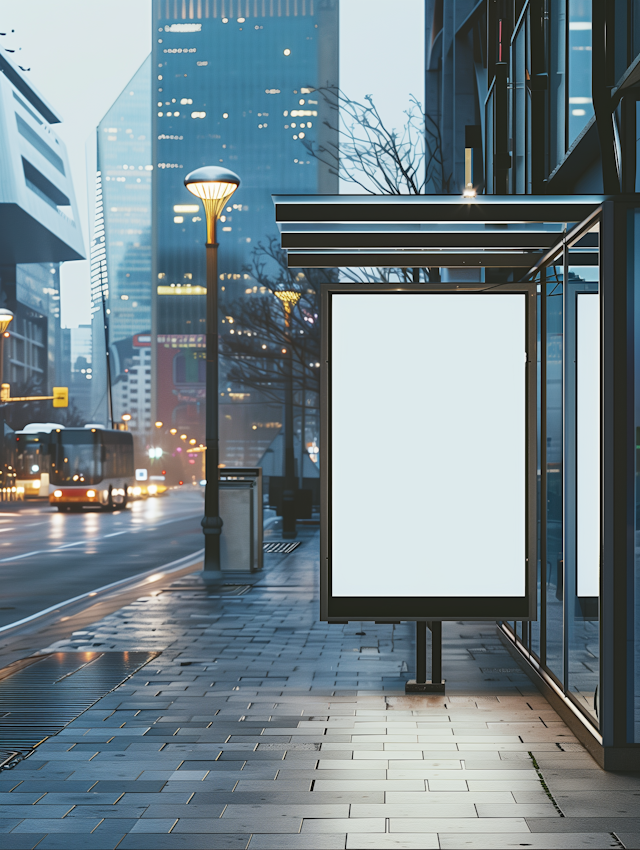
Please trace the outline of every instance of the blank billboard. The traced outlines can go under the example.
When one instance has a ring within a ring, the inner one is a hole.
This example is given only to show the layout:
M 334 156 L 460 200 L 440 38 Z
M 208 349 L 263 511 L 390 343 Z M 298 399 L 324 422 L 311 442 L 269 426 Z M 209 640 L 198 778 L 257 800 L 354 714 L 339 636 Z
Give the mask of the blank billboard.
M 396 292 L 368 286 L 364 291 L 334 292 L 329 296 L 327 402 L 325 445 L 328 450 L 326 524 L 327 615 L 357 619 L 357 613 L 383 619 L 385 606 L 390 618 L 410 619 L 408 600 L 423 600 L 425 616 L 445 619 L 474 616 L 529 617 L 527 558 L 527 293 Z
M 576 400 L 577 404 L 576 476 L 577 480 L 577 596 L 582 597 L 598 597 L 600 581 L 600 486 L 601 482 L 600 469 L 601 460 L 600 443 L 600 316 L 598 293 L 578 293 L 577 302 Z

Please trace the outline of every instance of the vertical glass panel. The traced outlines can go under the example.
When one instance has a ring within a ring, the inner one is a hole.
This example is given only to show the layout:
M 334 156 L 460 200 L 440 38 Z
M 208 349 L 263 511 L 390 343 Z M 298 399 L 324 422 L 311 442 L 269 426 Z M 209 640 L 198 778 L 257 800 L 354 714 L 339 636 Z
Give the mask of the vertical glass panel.
M 486 157 L 485 170 L 486 192 L 490 194 L 494 193 L 494 174 L 493 170 L 494 160 L 494 109 L 495 87 L 493 84 L 486 101 L 486 116 L 485 120 L 486 132 L 486 140 L 485 147 Z
M 569 77 L 568 94 L 569 98 L 568 145 L 570 146 L 593 115 L 591 83 L 592 39 L 592 11 L 591 0 L 569 0 L 569 26 L 568 37 L 569 59 Z
M 512 123 L 511 132 L 513 142 L 514 166 L 513 170 L 514 190 L 515 194 L 524 194 L 526 190 L 526 139 L 527 135 L 526 114 L 526 86 L 525 82 L 526 44 L 526 33 L 525 18 L 514 38 L 512 50 L 513 87 Z
M 564 156 L 566 144 L 565 109 L 566 23 L 565 0 L 550 0 L 550 63 L 549 108 L 550 127 L 549 136 L 549 148 L 550 170 L 558 164 Z
M 536 442 L 537 471 L 536 476 L 537 483 L 536 494 L 537 534 L 537 619 L 531 623 L 531 641 L 530 650 L 540 659 L 541 600 L 541 582 L 542 578 L 541 561 L 541 539 L 543 518 L 541 508 L 541 429 L 542 397 L 541 388 L 542 366 L 541 325 L 541 285 L 538 290 L 536 310 L 537 322 L 536 336 L 537 366 L 537 373 L 536 380 L 537 390 L 536 431 L 537 435 Z
M 600 319 L 597 265 L 580 267 L 570 265 L 574 252 L 570 251 L 568 273 L 565 289 L 565 385 L 564 389 L 565 421 L 564 469 L 565 487 L 564 546 L 565 580 L 564 584 L 566 667 L 566 687 L 584 711 L 597 720 L 595 699 L 599 675 L 599 630 L 600 498 Z M 594 240 L 598 235 L 592 232 L 583 241 Z M 597 247 L 593 258 L 597 262 Z
M 633 625 L 630 634 L 629 650 L 630 656 L 628 660 L 630 675 L 629 689 L 633 704 L 630 726 L 630 736 L 633 742 L 640 743 L 640 251 L 636 246 L 640 245 L 640 208 L 629 212 L 628 242 L 629 246 L 628 263 L 629 295 L 629 306 L 632 311 L 634 332 L 633 369 L 635 448 L 635 555 L 633 582 Z
M 546 520 L 547 540 L 546 589 L 547 667 L 559 680 L 563 681 L 563 462 L 563 274 L 562 265 L 548 268 L 547 295 L 547 337 L 546 342 L 547 364 L 547 467 Z

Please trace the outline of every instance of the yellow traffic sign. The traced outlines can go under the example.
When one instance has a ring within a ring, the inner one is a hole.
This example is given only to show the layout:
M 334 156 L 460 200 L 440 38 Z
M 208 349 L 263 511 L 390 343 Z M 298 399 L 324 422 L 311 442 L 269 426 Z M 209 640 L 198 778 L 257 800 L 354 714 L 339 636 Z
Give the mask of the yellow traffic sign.
M 68 387 L 53 387 L 53 407 L 56 408 L 68 407 Z

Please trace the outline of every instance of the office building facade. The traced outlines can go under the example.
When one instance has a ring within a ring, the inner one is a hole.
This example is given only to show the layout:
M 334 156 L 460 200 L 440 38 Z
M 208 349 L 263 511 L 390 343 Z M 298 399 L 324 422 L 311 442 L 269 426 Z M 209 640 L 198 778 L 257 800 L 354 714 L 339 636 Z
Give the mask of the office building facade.
M 110 417 L 106 369 L 106 341 L 108 336 L 111 391 L 114 421 L 120 421 L 122 414 L 131 414 L 130 429 L 142 435 L 149 430 L 150 392 L 135 393 L 135 405 L 127 388 L 131 369 L 139 370 L 137 336 L 151 333 L 151 194 L 152 172 L 151 149 L 151 56 L 141 66 L 97 127 L 97 167 L 94 229 L 91 248 L 92 322 L 93 333 L 92 380 L 92 420 L 106 423 Z M 141 387 L 150 387 L 149 364 Z
M 66 260 L 82 259 L 84 249 L 65 146 L 52 129 L 61 120 L 52 108 L 4 54 L 0 59 L 0 157 L 3 167 L 0 171 L 0 304 L 15 313 L 5 348 L 3 379 L 25 387 L 39 387 L 48 390 L 61 376 L 61 356 L 59 263 Z
M 206 164 L 221 165 L 239 173 L 242 185 L 225 210 L 218 226 L 220 296 L 228 306 L 252 298 L 270 297 L 250 273 L 254 251 L 276 234 L 271 193 L 281 191 L 295 193 L 337 190 L 336 179 L 305 150 L 303 139 L 323 139 L 323 101 L 316 88 L 337 83 L 338 7 L 336 0 L 199 0 L 187 3 L 153 0 L 153 141 L 154 147 L 153 300 L 154 417 L 200 440 L 204 437 L 205 227 L 203 207 L 183 187 L 187 172 Z M 264 398 L 253 389 L 233 385 L 226 380 L 224 359 L 220 371 L 221 462 L 233 465 L 256 464 L 275 435 L 271 429 L 258 430 L 256 423 L 275 419 Z M 232 333 L 229 317 L 221 316 L 220 333 Z

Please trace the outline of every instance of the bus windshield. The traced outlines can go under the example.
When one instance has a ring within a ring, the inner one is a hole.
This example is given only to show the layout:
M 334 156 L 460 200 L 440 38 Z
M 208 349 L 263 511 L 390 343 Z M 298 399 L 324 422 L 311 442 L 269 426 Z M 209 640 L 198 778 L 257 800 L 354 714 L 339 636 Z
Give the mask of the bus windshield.
M 66 428 L 51 435 L 51 484 L 59 484 L 94 486 L 105 480 L 128 478 L 133 477 L 133 441 L 130 432 Z
M 89 431 L 73 431 L 68 428 L 55 435 L 54 443 L 52 447 L 51 478 L 52 483 L 61 484 L 76 484 L 93 485 L 99 483 L 102 478 L 100 451 L 100 444 L 96 433 Z
M 17 476 L 21 479 L 39 478 L 42 472 L 46 472 L 45 453 L 46 448 L 38 438 L 21 436 L 16 440 L 16 456 L 15 463 Z

